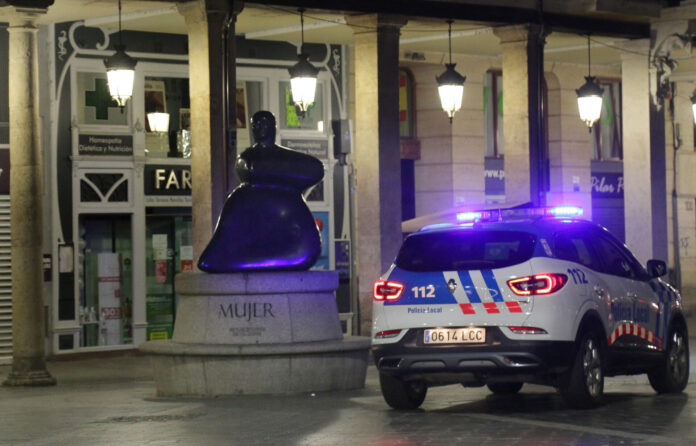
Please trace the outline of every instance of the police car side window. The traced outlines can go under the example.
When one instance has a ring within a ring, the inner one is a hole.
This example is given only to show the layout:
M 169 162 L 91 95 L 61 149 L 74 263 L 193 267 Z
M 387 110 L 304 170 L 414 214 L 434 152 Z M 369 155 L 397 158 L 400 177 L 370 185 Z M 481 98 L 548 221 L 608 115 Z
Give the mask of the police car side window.
M 604 234 L 597 232 L 593 240 L 593 246 L 601 258 L 603 264 L 601 272 L 627 278 L 637 278 L 637 271 L 634 270 L 631 260 L 615 243 Z
M 556 257 L 560 259 L 575 262 L 596 270 L 600 270 L 601 266 L 593 256 L 590 248 L 588 245 L 589 241 L 584 238 L 582 234 L 570 232 L 556 234 L 554 240 L 554 252 Z

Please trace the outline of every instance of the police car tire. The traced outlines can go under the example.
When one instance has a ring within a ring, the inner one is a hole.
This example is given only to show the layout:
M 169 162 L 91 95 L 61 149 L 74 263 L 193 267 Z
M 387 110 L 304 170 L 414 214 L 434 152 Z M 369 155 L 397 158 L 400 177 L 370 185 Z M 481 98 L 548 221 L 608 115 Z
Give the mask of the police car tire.
M 670 329 L 664 361 L 659 368 L 648 373 L 649 382 L 655 391 L 659 393 L 679 393 L 683 391 L 688 383 L 689 375 L 689 359 L 688 336 L 687 332 L 682 324 L 677 324 Z
M 561 377 L 559 389 L 563 399 L 568 406 L 577 409 L 587 409 L 596 407 L 602 403 L 603 395 L 604 375 L 603 371 L 604 361 L 602 339 L 596 330 L 589 328 L 583 331 L 577 344 L 577 350 L 572 367 Z M 593 373 L 593 390 L 588 388 L 588 373 Z M 585 366 L 585 359 L 588 359 L 588 367 Z
M 423 402 L 427 393 L 427 386 L 425 382 L 420 380 L 414 381 L 406 381 L 393 376 L 380 373 L 380 382 L 382 394 L 388 405 L 397 410 L 413 410 L 418 408 Z
M 499 383 L 490 383 L 486 385 L 492 393 L 500 395 L 508 395 L 515 394 L 519 392 L 523 386 L 523 382 L 503 382 Z

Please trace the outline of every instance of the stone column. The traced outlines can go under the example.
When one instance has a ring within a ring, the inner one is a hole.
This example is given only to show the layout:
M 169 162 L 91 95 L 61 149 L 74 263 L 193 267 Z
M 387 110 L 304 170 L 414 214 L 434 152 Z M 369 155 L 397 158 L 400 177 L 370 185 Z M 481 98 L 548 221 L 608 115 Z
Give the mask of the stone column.
M 541 109 L 541 92 L 543 76 L 543 53 L 544 37 L 541 29 L 538 25 L 526 24 L 495 28 L 494 32 L 500 39 L 502 49 L 503 83 L 504 142 L 505 154 L 505 179 L 506 203 L 514 204 L 532 201 L 536 205 L 544 205 L 546 185 L 546 155 L 544 131 Z
M 10 185 L 12 193 L 11 208 L 11 228 L 13 324 L 13 358 L 12 369 L 4 385 L 13 386 L 30 386 L 53 385 L 57 382 L 46 369 L 45 357 L 45 320 L 43 296 L 42 251 L 42 160 L 39 110 L 38 64 L 35 20 L 47 9 L 33 9 L 17 8 L 9 25 L 9 99 L 10 125 L 10 154 L 12 165 L 10 176 Z
M 622 112 L 624 195 L 625 229 L 626 243 L 640 261 L 644 263 L 653 256 L 653 247 L 650 132 L 650 107 L 648 59 L 650 44 L 647 38 L 625 43 L 625 51 L 621 51 L 622 69 Z
M 386 270 L 393 260 L 401 243 L 401 188 L 398 107 L 398 55 L 399 29 L 407 22 L 403 17 L 373 14 L 346 17 L 347 24 L 353 26 L 355 41 L 355 152 L 352 158 L 357 182 L 356 215 L 356 230 L 357 238 L 354 242 L 357 247 L 361 327 L 359 331 L 363 334 L 369 333 L 371 328 L 372 284 Z
M 224 106 L 224 96 L 227 84 L 231 89 L 231 97 L 235 98 L 236 86 L 233 38 L 227 39 L 227 43 L 232 45 L 232 52 L 227 48 L 229 59 L 228 79 L 224 79 L 224 46 L 222 37 L 225 31 L 225 23 L 229 19 L 228 35 L 234 36 L 235 18 L 242 8 L 242 2 L 219 0 L 194 0 L 186 3 L 178 3 L 179 11 L 185 18 L 188 31 L 192 153 L 191 158 L 192 188 L 193 246 L 196 261 L 208 243 L 225 199 L 234 183 L 231 175 L 235 161 L 236 145 L 234 127 L 226 131 L 226 122 L 235 123 L 234 115 L 228 116 L 230 112 L 234 114 L 234 101 L 227 111 Z

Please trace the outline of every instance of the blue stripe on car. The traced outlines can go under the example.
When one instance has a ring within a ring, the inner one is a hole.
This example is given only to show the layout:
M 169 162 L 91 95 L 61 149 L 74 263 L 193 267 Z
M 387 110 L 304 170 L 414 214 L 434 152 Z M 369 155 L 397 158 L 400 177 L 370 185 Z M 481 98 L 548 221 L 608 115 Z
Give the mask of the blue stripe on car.
M 401 305 L 429 305 L 458 304 L 453 295 L 449 291 L 444 276 L 442 272 L 411 272 L 403 270 L 399 268 L 395 268 L 389 276 L 387 280 L 398 282 L 404 285 L 404 289 L 400 298 L 395 301 L 388 301 L 384 302 L 384 306 Z M 422 296 L 430 294 L 429 286 L 434 287 L 433 297 Z M 426 287 L 418 290 L 417 298 L 413 288 L 419 288 Z
M 481 303 L 481 300 L 474 285 L 469 272 L 467 271 L 459 271 L 458 274 L 463 287 L 468 298 L 471 303 Z
M 488 288 L 491 290 L 495 291 L 495 293 L 491 292 L 491 296 L 495 302 L 504 302 L 501 291 L 495 278 L 492 270 L 481 270 L 481 273 Z

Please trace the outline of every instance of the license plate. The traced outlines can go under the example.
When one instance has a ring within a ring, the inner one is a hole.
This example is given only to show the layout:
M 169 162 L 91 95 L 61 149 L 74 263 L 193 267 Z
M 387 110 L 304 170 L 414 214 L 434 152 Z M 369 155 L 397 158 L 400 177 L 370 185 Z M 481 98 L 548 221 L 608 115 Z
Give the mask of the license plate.
M 469 343 L 485 343 L 485 328 L 471 327 L 465 328 L 450 328 L 428 329 L 424 330 L 424 344 Z

